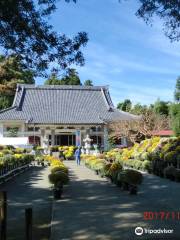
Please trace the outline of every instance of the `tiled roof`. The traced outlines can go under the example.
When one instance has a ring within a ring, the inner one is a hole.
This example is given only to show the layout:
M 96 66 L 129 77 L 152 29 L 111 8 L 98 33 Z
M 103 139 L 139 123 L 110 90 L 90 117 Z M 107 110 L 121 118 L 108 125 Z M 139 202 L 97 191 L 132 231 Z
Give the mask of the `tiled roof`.
M 43 86 L 27 85 L 17 85 L 17 88 L 13 106 L 0 112 L 0 120 L 23 120 L 31 123 L 48 124 L 100 124 L 108 121 L 121 119 L 122 120 L 130 120 L 137 117 L 137 116 L 115 109 L 114 107 L 107 87 L 85 86 L 59 86 L 47 85 Z

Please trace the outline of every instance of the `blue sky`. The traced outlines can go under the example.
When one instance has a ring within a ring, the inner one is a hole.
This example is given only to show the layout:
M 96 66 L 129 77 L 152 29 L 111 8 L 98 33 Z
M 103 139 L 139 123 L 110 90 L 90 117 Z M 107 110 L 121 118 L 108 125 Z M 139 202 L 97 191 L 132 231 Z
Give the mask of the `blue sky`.
M 67 34 L 70 37 L 81 31 L 86 31 L 89 36 L 89 41 L 87 45 L 83 50 L 86 62 L 84 67 L 76 67 L 82 81 L 87 79 L 91 79 L 95 85 L 109 85 L 112 98 L 115 105 L 119 102 L 127 98 L 131 99 L 135 103 L 149 104 L 153 102 L 158 98 L 165 100 L 173 100 L 173 93 L 177 77 L 180 75 L 179 71 L 180 67 L 180 43 L 172 43 L 164 35 L 162 28 L 162 24 L 159 19 L 156 19 L 153 26 L 147 26 L 143 21 L 135 16 L 138 5 L 136 0 L 122 1 L 121 5 L 117 0 L 78 0 L 78 4 L 70 3 L 68 4 L 61 0 L 57 5 L 57 10 L 50 19 L 51 23 L 58 32 Z M 42 80 L 38 80 L 37 84 L 42 84 Z

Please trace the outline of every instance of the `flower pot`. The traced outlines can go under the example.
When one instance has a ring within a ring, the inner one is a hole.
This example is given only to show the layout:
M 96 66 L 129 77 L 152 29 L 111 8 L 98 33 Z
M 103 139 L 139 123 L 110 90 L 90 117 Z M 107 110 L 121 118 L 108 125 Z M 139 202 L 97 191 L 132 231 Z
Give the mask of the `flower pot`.
M 121 181 L 117 181 L 117 186 L 121 188 L 122 186 L 122 182 Z
M 122 188 L 124 191 L 128 191 L 129 189 L 129 184 L 125 182 L 122 183 Z
M 54 188 L 53 191 L 54 199 L 61 199 L 62 192 L 62 188 Z
M 107 176 L 111 184 L 112 182 L 113 184 L 113 180 L 112 176 Z
M 137 186 L 130 186 L 129 191 L 130 189 L 130 194 L 135 195 L 137 194 Z

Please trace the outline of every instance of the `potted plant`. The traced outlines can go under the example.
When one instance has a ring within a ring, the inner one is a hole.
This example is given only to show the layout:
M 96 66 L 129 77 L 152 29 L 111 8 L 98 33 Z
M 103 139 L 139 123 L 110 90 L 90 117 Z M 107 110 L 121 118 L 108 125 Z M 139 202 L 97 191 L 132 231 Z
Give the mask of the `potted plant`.
M 56 182 L 54 185 L 53 191 L 54 199 L 61 199 L 61 198 L 63 191 L 63 186 L 61 182 Z
M 120 176 L 122 177 L 120 178 L 122 182 L 123 190 L 129 190 L 130 192 L 130 194 L 137 194 L 137 189 L 138 191 L 137 185 L 141 184 L 142 180 L 142 174 L 139 172 L 135 170 L 129 169 L 125 169 L 127 170 L 123 170 Z
M 54 171 L 50 174 L 49 175 L 49 180 L 53 185 L 54 183 L 53 191 L 55 200 L 56 199 L 60 199 L 62 194 L 63 189 L 63 185 L 68 183 L 69 180 L 68 175 L 66 172 L 61 170 L 62 171 L 56 170 L 58 171 Z
M 175 180 L 175 178 L 176 168 L 173 166 L 169 166 L 165 168 L 164 171 L 164 176 L 169 179 L 173 181 Z

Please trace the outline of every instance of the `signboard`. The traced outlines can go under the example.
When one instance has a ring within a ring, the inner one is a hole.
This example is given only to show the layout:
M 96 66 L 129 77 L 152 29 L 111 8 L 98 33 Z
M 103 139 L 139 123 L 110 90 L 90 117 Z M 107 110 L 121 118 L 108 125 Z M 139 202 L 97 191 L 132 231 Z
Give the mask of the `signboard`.
M 76 130 L 76 146 L 80 146 L 81 144 L 81 131 L 80 130 Z

